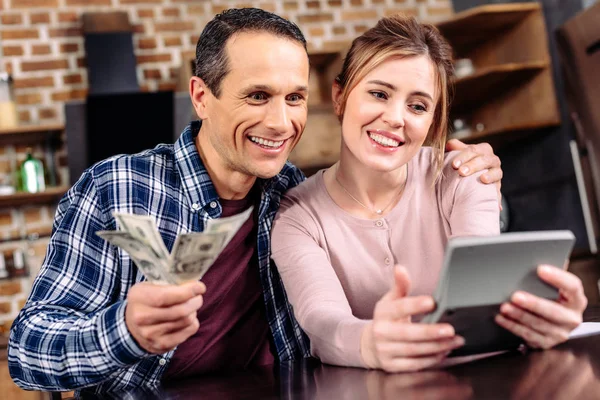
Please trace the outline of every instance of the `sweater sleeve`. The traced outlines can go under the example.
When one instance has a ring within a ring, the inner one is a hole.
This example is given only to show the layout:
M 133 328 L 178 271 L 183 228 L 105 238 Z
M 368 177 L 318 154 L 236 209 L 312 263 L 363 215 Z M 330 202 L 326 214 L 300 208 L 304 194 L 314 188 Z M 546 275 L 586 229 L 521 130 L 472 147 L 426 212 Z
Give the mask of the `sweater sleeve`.
M 496 235 L 500 233 L 499 226 L 499 209 L 496 185 L 482 183 L 479 177 L 487 171 L 482 171 L 467 177 L 462 177 L 447 164 L 441 184 L 440 194 L 443 213 L 450 227 L 449 237 Z
M 320 358 L 322 362 L 335 365 L 361 367 L 365 366 L 360 353 L 360 341 L 363 329 L 370 321 L 358 319 L 354 316 L 342 286 L 331 264 L 326 251 L 319 243 L 318 236 L 319 228 L 304 200 L 299 196 L 288 195 L 282 202 L 279 212 L 275 220 L 272 232 L 272 257 L 276 264 L 296 318 L 311 341 L 311 352 L 313 356 Z M 334 245 L 343 245 L 341 242 Z

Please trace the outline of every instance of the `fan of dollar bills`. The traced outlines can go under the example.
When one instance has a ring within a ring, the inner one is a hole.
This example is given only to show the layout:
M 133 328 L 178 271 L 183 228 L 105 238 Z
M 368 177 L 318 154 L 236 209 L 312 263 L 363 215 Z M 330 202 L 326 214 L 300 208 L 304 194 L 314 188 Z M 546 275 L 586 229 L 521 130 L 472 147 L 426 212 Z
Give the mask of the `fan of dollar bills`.
M 253 206 L 241 213 L 228 217 L 208 220 L 204 231 L 178 234 L 170 255 L 156 226 L 154 217 L 120 213 L 113 214 L 118 222 L 120 230 L 114 231 L 99 231 L 95 233 L 110 243 L 126 251 L 149 282 L 167 284 L 177 284 L 200 279 L 209 269 L 222 251 L 250 216 L 253 210 Z

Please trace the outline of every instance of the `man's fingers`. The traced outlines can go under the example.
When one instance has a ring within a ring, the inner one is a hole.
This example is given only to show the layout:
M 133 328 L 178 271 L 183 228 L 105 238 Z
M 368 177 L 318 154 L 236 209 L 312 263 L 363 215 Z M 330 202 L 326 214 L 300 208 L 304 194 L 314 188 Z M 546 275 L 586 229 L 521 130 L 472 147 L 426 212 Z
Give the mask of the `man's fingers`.
M 373 335 L 376 341 L 393 341 L 422 342 L 433 341 L 453 338 L 455 334 L 454 328 L 449 324 L 444 323 L 436 324 L 410 323 L 398 322 L 386 320 L 374 322 L 373 329 Z
M 487 184 L 496 183 L 499 191 L 501 187 L 501 180 L 503 177 L 503 173 L 502 169 L 498 167 L 493 167 L 495 168 L 490 168 L 488 171 L 481 175 L 480 179 L 482 183 Z
M 450 140 L 446 146 L 446 150 L 460 150 L 460 153 L 456 155 L 452 162 L 452 166 L 460 172 L 462 176 L 467 176 L 479 171 L 486 169 L 500 168 L 501 163 L 500 158 L 495 155 L 491 146 L 487 143 L 482 143 L 474 145 L 467 145 L 457 140 Z
M 155 336 L 151 336 L 147 346 L 152 353 L 161 354 L 171 350 L 183 342 L 195 333 L 197 332 L 199 325 L 196 318 L 196 323 L 189 324 L 182 328 L 176 330 L 169 334 L 160 335 L 157 337 Z
M 176 320 L 153 325 L 142 329 L 142 333 L 145 337 L 149 339 L 154 338 L 159 338 L 163 336 L 172 334 L 177 332 L 191 325 L 199 326 L 198 320 L 196 314 L 191 314 L 187 317 Z
M 445 147 L 446 151 L 450 151 L 461 150 L 466 149 L 468 145 L 457 139 L 451 139 L 449 140 L 448 140 Z
M 197 281 L 177 286 L 173 285 L 156 285 L 145 282 L 139 284 L 131 289 L 128 298 L 132 302 L 138 302 L 153 307 L 161 308 L 183 303 L 196 296 L 205 293 L 206 289 L 204 283 Z
M 376 305 L 373 319 L 390 319 L 397 320 L 423 313 L 427 313 L 433 311 L 435 308 L 435 302 L 431 296 L 420 296 L 406 297 L 399 299 L 391 299 L 385 296 Z
M 176 321 L 187 318 L 190 314 L 196 314 L 197 310 L 200 309 L 203 304 L 203 295 L 198 295 L 181 304 L 179 304 L 169 307 L 158 308 L 142 305 L 132 313 L 132 322 L 139 326 L 157 325 L 165 322 Z M 129 308 L 132 305 L 128 305 Z
M 484 170 L 494 168 L 495 165 L 499 163 L 499 158 L 494 155 L 485 155 L 475 154 L 468 152 L 465 156 L 473 156 L 467 161 L 463 161 L 458 169 L 461 176 L 468 176 L 474 173 Z M 492 178 L 497 176 L 497 173 L 487 177 Z M 498 179 L 495 180 L 490 180 L 489 184 L 490 183 L 495 183 Z M 457 158 L 461 156 L 462 155 L 458 155 Z

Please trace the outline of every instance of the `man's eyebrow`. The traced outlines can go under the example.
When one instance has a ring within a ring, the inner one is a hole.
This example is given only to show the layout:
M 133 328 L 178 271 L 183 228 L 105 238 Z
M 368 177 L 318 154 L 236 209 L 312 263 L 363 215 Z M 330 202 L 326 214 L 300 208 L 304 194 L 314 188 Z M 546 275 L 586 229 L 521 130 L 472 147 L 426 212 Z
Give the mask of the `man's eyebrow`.
M 246 87 L 242 90 L 242 92 L 247 93 L 251 93 L 257 91 L 274 92 L 275 90 L 272 86 L 268 85 L 260 84 L 256 84 L 254 85 L 250 85 Z M 294 88 L 293 92 L 308 93 L 308 86 L 300 85 Z
M 396 86 L 387 82 L 379 80 L 371 80 L 366 83 L 370 83 L 380 85 L 388 88 L 391 90 L 395 91 L 397 90 Z M 411 93 L 411 95 L 415 95 L 424 97 L 430 99 L 432 102 L 433 100 L 432 96 L 429 93 L 421 91 L 416 91 Z

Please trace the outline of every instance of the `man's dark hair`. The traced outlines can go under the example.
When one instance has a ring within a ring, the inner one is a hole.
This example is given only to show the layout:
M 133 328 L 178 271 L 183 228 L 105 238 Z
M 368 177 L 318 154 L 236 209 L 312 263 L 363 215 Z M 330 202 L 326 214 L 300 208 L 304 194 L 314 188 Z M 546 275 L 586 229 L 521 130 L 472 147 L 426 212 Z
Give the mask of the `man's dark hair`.
M 203 80 L 215 97 L 220 97 L 221 82 L 229 72 L 229 62 L 226 51 L 226 44 L 229 38 L 235 34 L 243 32 L 265 32 L 300 43 L 306 49 L 306 39 L 297 25 L 275 14 L 256 8 L 227 9 L 216 16 L 206 25 L 199 38 L 196 49 L 196 66 L 195 75 Z

